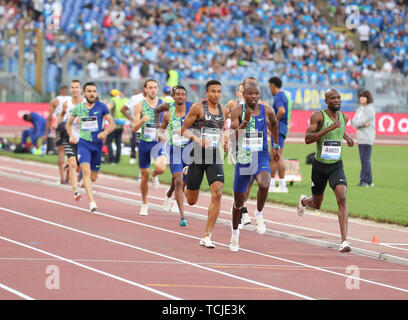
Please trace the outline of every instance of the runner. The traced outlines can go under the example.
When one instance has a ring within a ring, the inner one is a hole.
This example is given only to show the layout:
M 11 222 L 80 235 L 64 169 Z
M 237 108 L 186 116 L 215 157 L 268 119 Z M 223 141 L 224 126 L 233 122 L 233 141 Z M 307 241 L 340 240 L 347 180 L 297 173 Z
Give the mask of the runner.
M 144 92 L 140 92 L 140 90 L 135 90 L 134 94 L 126 104 L 122 107 L 121 111 L 124 116 L 130 121 L 130 127 L 131 135 L 130 142 L 131 152 L 129 164 L 136 164 L 136 148 L 138 148 L 139 143 L 140 139 L 140 135 L 141 129 L 136 132 L 132 132 L 132 126 L 134 115 L 134 108 L 136 104 L 144 99 Z M 139 175 L 138 180 L 140 180 L 140 170 Z
M 156 190 L 159 186 L 158 175 L 163 174 L 165 171 L 167 163 L 167 158 L 162 143 L 158 143 L 156 139 L 157 135 L 154 112 L 156 107 L 162 103 L 162 100 L 157 97 L 158 89 L 158 84 L 156 80 L 148 79 L 144 84 L 145 99 L 135 105 L 134 110 L 134 116 L 132 128 L 133 133 L 137 131 L 141 128 L 141 138 L 139 148 L 139 166 L 141 174 L 140 189 L 141 187 L 142 199 L 143 203 L 140 210 L 140 215 L 144 216 L 148 215 L 148 202 L 147 198 L 148 192 L 148 187 L 149 171 L 151 162 L 151 158 L 155 158 L 155 168 L 152 172 L 152 179 Z M 162 120 L 163 114 L 162 112 L 160 115 L 160 120 Z
M 205 171 L 211 194 L 211 200 L 209 204 L 207 223 L 203 237 L 200 241 L 200 245 L 210 248 L 215 248 L 215 246 L 211 241 L 211 235 L 220 211 L 220 206 L 224 181 L 223 158 L 219 149 L 218 149 L 222 141 L 224 144 L 224 151 L 227 152 L 228 148 L 228 139 L 224 135 L 223 129 L 227 110 L 219 104 L 222 94 L 222 84 L 217 80 L 209 80 L 206 85 L 206 93 L 207 99 L 193 105 L 186 117 L 181 128 L 181 134 L 185 137 L 193 141 L 191 156 L 189 163 L 187 175 L 187 186 L 185 192 L 186 197 L 189 204 L 193 205 L 197 203 L 201 184 Z M 190 126 L 194 129 L 189 130 Z
M 68 94 L 68 86 L 64 85 L 60 87 L 59 96 L 58 96 L 50 102 L 50 106 L 46 124 L 46 129 L 43 144 L 48 140 L 48 136 L 50 131 L 50 126 L 56 133 L 56 139 L 55 144 L 57 148 L 58 156 L 58 166 L 60 177 L 60 183 L 64 184 L 68 183 L 68 176 L 64 177 L 64 148 L 62 142 L 61 134 L 66 128 L 61 124 L 58 126 L 55 124 L 51 126 L 52 121 L 54 116 L 57 119 L 62 110 L 63 103 L 67 101 L 71 98 Z
M 288 130 L 290 117 L 289 102 L 287 97 L 282 89 L 282 81 L 277 77 L 273 77 L 269 79 L 269 87 L 271 92 L 274 97 L 273 109 L 279 122 L 279 135 L 278 140 L 273 140 L 272 143 L 277 143 L 280 147 L 280 156 L 279 160 L 271 159 L 271 173 L 272 177 L 271 182 L 271 192 L 278 192 L 287 193 L 288 191 L 285 178 L 285 163 L 283 154 L 284 146 L 285 141 Z M 279 186 L 280 187 L 276 188 L 275 183 L 275 175 L 277 169 L 279 177 Z
M 90 211 L 93 212 L 98 209 L 92 194 L 92 182 L 96 182 L 100 168 L 103 144 L 106 139 L 107 135 L 111 133 L 115 128 L 115 124 L 107 106 L 103 103 L 97 100 L 97 88 L 96 84 L 92 82 L 88 82 L 83 86 L 84 96 L 86 101 L 75 106 L 66 124 L 66 129 L 69 136 L 69 143 L 77 145 L 78 160 L 82 171 L 83 179 L 83 185 L 86 191 L 90 205 Z M 80 138 L 78 141 L 75 137 L 72 128 L 75 117 L 79 117 L 81 121 Z M 108 128 L 103 129 L 105 117 L 109 124 Z
M 175 196 L 176 201 L 181 218 L 180 226 L 187 226 L 187 222 L 184 216 L 184 195 L 183 191 L 186 184 L 185 176 L 183 173 L 183 168 L 187 166 L 187 165 L 183 158 L 185 154 L 184 150 L 189 148 L 189 140 L 180 135 L 180 130 L 184 120 L 189 111 L 191 106 L 191 102 L 187 101 L 187 90 L 182 86 L 174 86 L 172 94 L 175 102 L 165 103 L 159 106 L 156 111 L 156 115 L 161 110 L 168 110 L 165 114 L 160 128 L 161 128 L 160 138 L 163 139 L 163 134 L 162 130 L 169 128 L 170 161 L 169 165 L 172 175 L 172 186 L 174 186 Z M 167 192 L 164 206 L 169 209 L 169 205 L 165 206 L 171 199 L 171 193 L 169 198 Z
M 61 136 L 62 142 L 64 149 L 65 155 L 67 158 L 67 164 L 69 167 L 69 178 L 74 194 L 74 198 L 77 202 L 81 199 L 82 195 L 78 192 L 77 187 L 78 182 L 77 173 L 79 170 L 77 155 L 77 144 L 71 144 L 70 139 L 65 127 L 66 123 L 70 116 L 75 106 L 86 101 L 82 96 L 82 92 L 81 83 L 79 80 L 72 80 L 70 84 L 70 91 L 72 98 L 69 100 L 64 102 L 62 110 L 56 122 L 58 127 L 61 122 L 63 129 L 61 132 Z M 79 141 L 80 135 L 80 119 L 76 118 L 71 126 L 71 132 L 74 137 L 76 141 Z
M 238 144 L 237 165 L 236 163 L 233 188 L 234 194 L 234 202 L 232 212 L 232 233 L 230 247 L 231 251 L 239 251 L 239 225 L 241 221 L 242 207 L 244 203 L 252 176 L 258 183 L 257 208 L 255 215 L 257 226 L 257 232 L 263 235 L 266 231 L 262 212 L 268 195 L 269 185 L 271 177 L 270 164 L 270 156 L 268 146 L 268 127 L 274 138 L 278 138 L 278 124 L 273 110 L 259 103 L 260 93 L 258 86 L 254 82 L 249 82 L 244 85 L 244 104 L 234 108 L 231 117 L 231 128 L 237 138 Z M 275 159 L 279 159 L 279 146 L 274 145 L 273 155 Z
M 347 184 L 347 180 L 344 172 L 342 159 L 341 155 L 342 151 L 342 143 L 343 137 L 347 142 L 348 146 L 352 147 L 354 143 L 353 139 L 349 138 L 345 131 L 345 125 L 348 121 L 348 116 L 339 111 L 341 106 L 341 97 L 338 91 L 334 89 L 328 89 L 325 94 L 325 101 L 327 105 L 327 109 L 313 113 L 310 118 L 310 124 L 306 132 L 305 139 L 306 144 L 317 142 L 317 151 L 312 165 L 311 182 L 312 197 L 307 197 L 303 193 L 300 197 L 297 212 L 299 216 L 303 216 L 306 206 L 316 209 L 320 209 L 323 199 L 326 186 L 328 181 L 335 194 L 338 205 L 338 217 L 340 226 L 341 238 L 340 252 L 348 252 L 352 250 L 347 240 L 348 222 L 348 211 L 346 199 Z

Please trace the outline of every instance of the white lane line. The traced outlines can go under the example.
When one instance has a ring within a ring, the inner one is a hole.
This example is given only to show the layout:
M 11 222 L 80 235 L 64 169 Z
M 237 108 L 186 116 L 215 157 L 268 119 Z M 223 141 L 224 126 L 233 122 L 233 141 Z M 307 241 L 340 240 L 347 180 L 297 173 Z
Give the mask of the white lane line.
M 2 207 L 0 207 L 0 210 L 44 223 L 57 227 L 68 230 L 113 243 L 141 251 L 175 261 L 201 269 L 226 276 L 232 278 L 250 283 L 255 285 L 264 287 L 308 300 L 314 300 L 313 298 L 297 293 L 293 291 L 287 290 L 274 286 L 235 275 L 199 265 L 185 260 L 180 259 L 157 252 L 139 247 L 126 243 L 115 240 L 109 238 L 84 231 L 59 224 L 43 219 L 31 216 L 30 215 L 13 210 Z M 69 259 L 63 258 L 50 253 L 46 253 L 47 254 L 60 259 L 86 268 L 101 273 L 102 271 L 83 265 Z M 20 244 L 26 247 L 29 247 L 37 251 L 45 253 L 44 251 L 24 244 Z M 180 298 L 172 297 L 172 299 L 178 299 Z M 0 237 L 1 240 L 4 237 Z M 143 286 L 138 284 L 137 284 L 139 286 Z M 123 280 L 130 281 L 125 279 Z M 144 286 L 142 287 L 149 288 Z M 155 290 L 150 288 L 148 289 Z
M 292 228 L 302 230 L 309 231 L 326 235 L 331 236 L 337 238 L 339 234 L 336 234 L 317 229 L 300 226 L 273 221 L 265 218 L 264 221 L 268 223 Z M 99 188 L 116 192 L 121 193 L 129 194 L 129 195 L 141 197 L 142 195 L 139 193 L 129 191 L 97 184 L 94 184 L 93 187 Z M 24 171 L 31 175 L 40 177 L 48 179 L 54 181 L 55 179 L 50 176 L 29 171 Z M 393 249 L 403 251 L 408 251 L 408 249 L 398 247 L 391 244 L 380 243 L 377 245 L 381 245 Z M 364 240 L 352 237 L 348 237 L 349 240 L 356 241 L 367 244 L 371 244 L 371 241 Z M 9 170 L 15 172 L 21 173 L 22 170 L 0 166 L 0 169 L 4 169 Z M 163 198 L 151 195 L 148 195 L 148 198 L 159 200 L 163 200 Z M 197 205 L 195 205 L 192 207 L 201 209 L 207 211 L 208 208 Z M 231 212 L 220 210 L 220 214 L 221 213 L 231 216 Z M 184 202 L 184 205 L 191 207 L 188 203 Z M 400 243 L 396 245 L 401 245 Z
M 322 268 L 306 264 L 296 261 L 282 258 L 268 254 L 263 253 L 247 249 L 241 248 L 239 250 L 262 256 L 301 266 L 321 271 L 327 273 L 350 279 L 353 279 L 388 288 L 408 293 L 408 290 L 401 288 L 361 278 L 357 278 L 352 276 L 336 272 Z M 151 228 L 156 230 L 163 231 L 181 236 L 196 239 L 200 238 L 193 236 L 171 230 L 166 229 L 146 224 L 141 223 L 131 220 L 121 218 L 100 212 L 97 212 L 96 214 L 107 217 L 113 219 Z M 61 202 L 51 200 L 28 194 L 0 187 L 0 190 L 8 192 L 43 201 L 87 212 L 88 213 L 89 211 L 85 209 L 66 204 Z M 228 247 L 228 245 L 213 241 L 215 243 L 223 246 Z M 34 217 L 30 217 L 34 219 Z
M 23 247 L 36 251 L 49 256 L 53 257 L 57 259 L 77 266 L 86 269 L 120 281 L 131 285 L 154 293 L 167 298 L 175 300 L 183 300 L 177 297 L 155 289 L 146 286 L 124 278 L 115 275 L 95 268 L 91 267 L 85 265 L 74 261 L 38 248 L 33 247 L 23 243 L 4 237 L 0 235 L 0 239 Z M 3 208 L 0 207 L 2 211 L 7 211 L 14 214 L 22 214 L 15 211 Z
M 0 284 L 0 288 L 1 288 L 9 292 L 22 298 L 26 300 L 35 300 L 35 299 L 27 295 L 23 294 L 23 293 L 5 285 L 1 283 Z

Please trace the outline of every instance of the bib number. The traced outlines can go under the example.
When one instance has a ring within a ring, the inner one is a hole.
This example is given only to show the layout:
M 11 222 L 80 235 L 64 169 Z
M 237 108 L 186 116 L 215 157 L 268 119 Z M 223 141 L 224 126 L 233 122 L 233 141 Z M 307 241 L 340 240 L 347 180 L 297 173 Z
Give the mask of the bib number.
M 341 141 L 335 140 L 326 140 L 324 141 L 323 142 L 322 149 L 321 158 L 327 160 L 340 160 L 341 155 L 341 151 L 342 145 Z
M 254 131 L 256 132 L 246 132 L 243 139 L 242 147 L 244 151 L 257 152 L 262 151 L 263 147 L 263 133 L 258 131 Z
M 97 117 L 95 116 L 91 116 L 89 117 L 82 117 L 81 120 L 81 129 L 85 131 L 96 132 L 97 132 L 99 128 L 98 126 Z
M 201 131 L 201 140 L 206 140 L 210 141 L 210 147 L 213 148 L 217 147 L 219 139 L 221 134 L 221 130 L 217 128 L 202 128 Z
M 156 140 L 156 129 L 155 124 L 151 123 L 146 123 L 146 125 L 144 131 L 144 137 L 147 139 Z

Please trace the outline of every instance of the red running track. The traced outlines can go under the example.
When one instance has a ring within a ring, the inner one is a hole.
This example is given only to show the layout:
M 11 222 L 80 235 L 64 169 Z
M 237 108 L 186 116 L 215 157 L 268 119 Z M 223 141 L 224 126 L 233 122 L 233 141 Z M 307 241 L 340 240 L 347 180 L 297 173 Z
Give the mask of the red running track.
M 408 299 L 407 266 L 353 254 L 341 254 L 337 250 L 269 235 L 262 236 L 251 230 L 242 230 L 240 238 L 241 251 L 233 253 L 228 250 L 230 227 L 222 222 L 216 225 L 213 237 L 217 245 L 217 249 L 207 249 L 199 246 L 198 242 L 204 229 L 205 219 L 205 210 L 187 206 L 187 211 L 197 214 L 188 217 L 189 225 L 184 228 L 178 226 L 178 216 L 150 207 L 148 217 L 138 216 L 139 207 L 135 203 L 139 197 L 125 192 L 140 192 L 132 183 L 121 179 L 103 177 L 97 182 L 102 186 L 121 189 L 123 192 L 105 189 L 97 194 L 98 214 L 90 214 L 85 196 L 79 203 L 74 202 L 70 189 L 46 179 L 47 174 L 57 180 L 55 167 L 24 164 L 24 174 L 11 170 L 19 167 L 19 163 L 2 158 L 0 180 L 0 299 L 209 299 L 213 300 L 328 299 Z M 288 215 L 287 211 L 274 208 L 273 216 Z M 223 209 L 228 212 L 232 202 L 227 198 L 223 203 Z M 163 198 L 165 188 L 150 192 Z M 203 193 L 200 199 L 203 207 L 209 196 Z M 130 200 L 108 198 L 108 195 L 117 195 Z M 219 216 L 221 220 L 231 218 L 225 213 Z M 158 204 L 163 202 L 158 199 L 150 199 Z M 28 174 L 29 169 L 39 175 Z M 327 219 L 310 215 L 313 219 Z

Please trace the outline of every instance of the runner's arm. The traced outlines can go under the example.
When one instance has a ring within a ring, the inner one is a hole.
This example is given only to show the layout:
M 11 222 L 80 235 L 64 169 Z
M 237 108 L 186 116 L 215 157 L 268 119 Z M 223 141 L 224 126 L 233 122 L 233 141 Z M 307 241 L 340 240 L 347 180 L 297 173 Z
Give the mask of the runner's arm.
M 343 137 L 347 142 L 348 146 L 350 147 L 354 146 L 354 140 L 348 136 L 348 135 L 345 131 Z M 348 121 L 348 116 L 344 114 L 344 119 L 346 125 Z
M 159 127 L 159 123 L 160 113 L 164 111 L 169 111 L 169 103 L 165 102 L 155 108 L 154 114 L 156 127 Z
M 77 142 L 75 138 L 72 134 L 72 130 L 71 127 L 73 122 L 75 119 L 76 118 L 72 115 L 71 114 L 66 123 L 66 130 L 69 137 L 69 142 L 72 144 L 77 144 L 78 140 Z
M 106 137 L 115 130 L 116 126 L 116 125 L 112 116 L 109 112 L 108 114 L 105 114 L 105 119 L 108 121 L 109 125 L 109 126 L 104 128 L 104 130 L 97 135 L 98 139 L 105 141 Z
M 124 105 L 120 111 L 121 111 L 121 112 L 128 120 L 133 121 L 132 117 L 131 116 L 128 111 L 129 109 L 130 108 L 126 105 Z
M 338 120 L 334 121 L 332 125 L 320 131 L 318 130 L 321 128 L 323 120 L 323 116 L 321 112 L 317 111 L 318 112 L 314 112 L 310 118 L 310 123 L 305 135 L 305 143 L 308 144 L 313 143 L 317 141 L 329 132 L 339 127 L 340 125 L 340 121 Z
M 134 116 L 132 126 L 132 131 L 135 132 L 139 130 L 143 124 L 145 122 L 150 120 L 150 117 L 148 116 L 141 117 L 142 115 L 142 102 L 140 102 L 136 104 L 134 108 Z
M 49 132 L 52 120 L 55 109 L 58 105 L 59 102 L 58 99 L 55 99 L 50 102 L 50 104 L 49 111 L 46 124 L 46 128 L 45 132 L 44 139 L 47 139 L 48 137 L 48 132 Z

